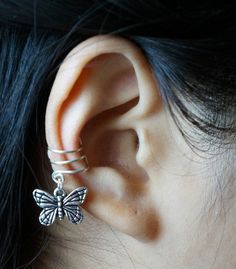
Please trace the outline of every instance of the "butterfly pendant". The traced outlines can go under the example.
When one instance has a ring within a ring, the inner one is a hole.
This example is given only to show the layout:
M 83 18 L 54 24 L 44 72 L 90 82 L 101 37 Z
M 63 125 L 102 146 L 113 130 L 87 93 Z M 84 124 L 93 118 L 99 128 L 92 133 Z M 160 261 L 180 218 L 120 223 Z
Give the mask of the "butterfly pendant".
M 71 192 L 68 196 L 63 189 L 58 194 L 57 189 L 54 192 L 54 196 L 44 191 L 36 188 L 33 192 L 33 196 L 35 200 L 37 205 L 43 209 L 39 216 L 39 221 L 42 225 L 49 226 L 54 222 L 56 218 L 63 219 L 65 214 L 71 223 L 77 224 L 81 223 L 83 219 L 83 215 L 79 206 L 81 204 L 84 202 L 87 192 L 87 187 L 79 187 Z

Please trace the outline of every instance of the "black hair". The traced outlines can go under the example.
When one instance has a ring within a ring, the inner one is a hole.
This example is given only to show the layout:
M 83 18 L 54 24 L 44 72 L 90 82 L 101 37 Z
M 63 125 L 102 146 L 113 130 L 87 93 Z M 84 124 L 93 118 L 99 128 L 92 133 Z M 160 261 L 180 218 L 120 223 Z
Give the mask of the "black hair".
M 46 177 L 50 168 L 46 161 L 46 147 L 44 129 L 44 116 L 48 96 L 57 71 L 64 58 L 73 47 L 86 38 L 98 34 L 106 34 L 121 35 L 135 42 L 143 51 L 153 68 L 164 101 L 183 135 L 188 138 L 193 136 L 180 125 L 183 118 L 197 132 L 204 134 L 211 139 L 234 143 L 235 131 L 236 93 L 235 87 L 236 61 L 236 11 L 234 3 L 218 5 L 207 0 L 203 3 L 183 1 L 100 0 L 88 1 L 62 0 L 58 1 L 0 0 L 0 112 L 0 135 L 1 139 L 0 150 L 0 268 L 23 268 L 30 267 L 41 253 L 45 244 L 45 232 L 39 225 L 32 206 L 32 190 L 43 184 L 41 178 Z

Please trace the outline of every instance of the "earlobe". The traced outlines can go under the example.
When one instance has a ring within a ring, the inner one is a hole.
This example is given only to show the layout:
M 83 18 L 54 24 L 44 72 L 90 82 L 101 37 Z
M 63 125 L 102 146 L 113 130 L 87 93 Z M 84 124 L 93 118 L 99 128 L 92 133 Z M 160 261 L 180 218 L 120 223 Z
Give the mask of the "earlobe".
M 79 137 L 83 140 L 84 151 L 87 156 L 90 169 L 84 174 L 78 174 L 68 177 L 67 188 L 73 188 L 84 184 L 88 189 L 88 196 L 84 206 L 90 213 L 122 231 L 140 240 L 152 240 L 158 235 L 159 221 L 150 196 L 150 180 L 145 167 L 138 164 L 136 159 L 137 151 L 145 148 L 144 144 L 139 145 L 137 150 L 137 143 L 142 121 L 159 110 L 160 99 L 156 88 L 157 86 L 147 61 L 138 48 L 130 42 L 120 38 L 105 36 L 100 36 L 88 40 L 76 47 L 65 59 L 57 75 L 49 98 L 46 115 L 46 135 L 48 144 L 54 148 L 66 148 L 72 149 L 78 147 Z M 77 169 L 79 164 L 73 163 L 69 166 Z

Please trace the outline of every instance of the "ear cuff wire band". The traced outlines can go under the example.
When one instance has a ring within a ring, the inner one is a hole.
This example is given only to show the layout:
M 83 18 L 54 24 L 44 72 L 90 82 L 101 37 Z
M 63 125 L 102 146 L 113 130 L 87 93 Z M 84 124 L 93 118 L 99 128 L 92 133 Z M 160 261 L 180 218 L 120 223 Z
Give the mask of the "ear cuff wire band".
M 56 165 L 60 165 L 72 163 L 86 158 L 86 156 L 83 156 L 81 157 L 69 160 L 59 161 L 50 161 L 50 163 Z
M 62 150 L 54 149 L 50 147 L 48 147 L 48 150 L 54 153 L 63 154 L 76 153 L 82 151 L 82 146 L 80 141 L 80 143 L 81 147 L 75 150 Z

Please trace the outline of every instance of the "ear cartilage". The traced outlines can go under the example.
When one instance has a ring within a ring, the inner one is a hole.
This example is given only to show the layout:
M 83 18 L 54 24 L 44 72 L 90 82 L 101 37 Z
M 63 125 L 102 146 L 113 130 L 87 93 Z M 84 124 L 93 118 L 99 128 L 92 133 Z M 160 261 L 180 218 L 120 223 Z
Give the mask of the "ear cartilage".
M 59 161 L 58 160 L 54 161 L 50 160 L 50 163 L 54 165 L 64 165 L 82 161 L 86 164 L 83 168 L 68 170 L 54 170 L 51 176 L 53 180 L 57 185 L 52 195 L 42 190 L 36 189 L 33 192 L 33 197 L 37 205 L 43 209 L 39 217 L 39 222 L 43 225 L 50 226 L 58 217 L 61 221 L 66 215 L 71 223 L 77 224 L 81 223 L 83 219 L 83 215 L 80 206 L 84 202 L 87 192 L 87 188 L 83 186 L 77 188 L 67 195 L 63 187 L 65 174 L 72 174 L 85 172 L 89 169 L 87 157 L 85 155 L 81 155 L 81 156 L 67 160 Z M 82 143 L 80 138 L 80 146 L 78 149 L 72 150 L 54 149 L 48 146 L 48 151 L 58 154 L 70 154 L 82 152 Z

